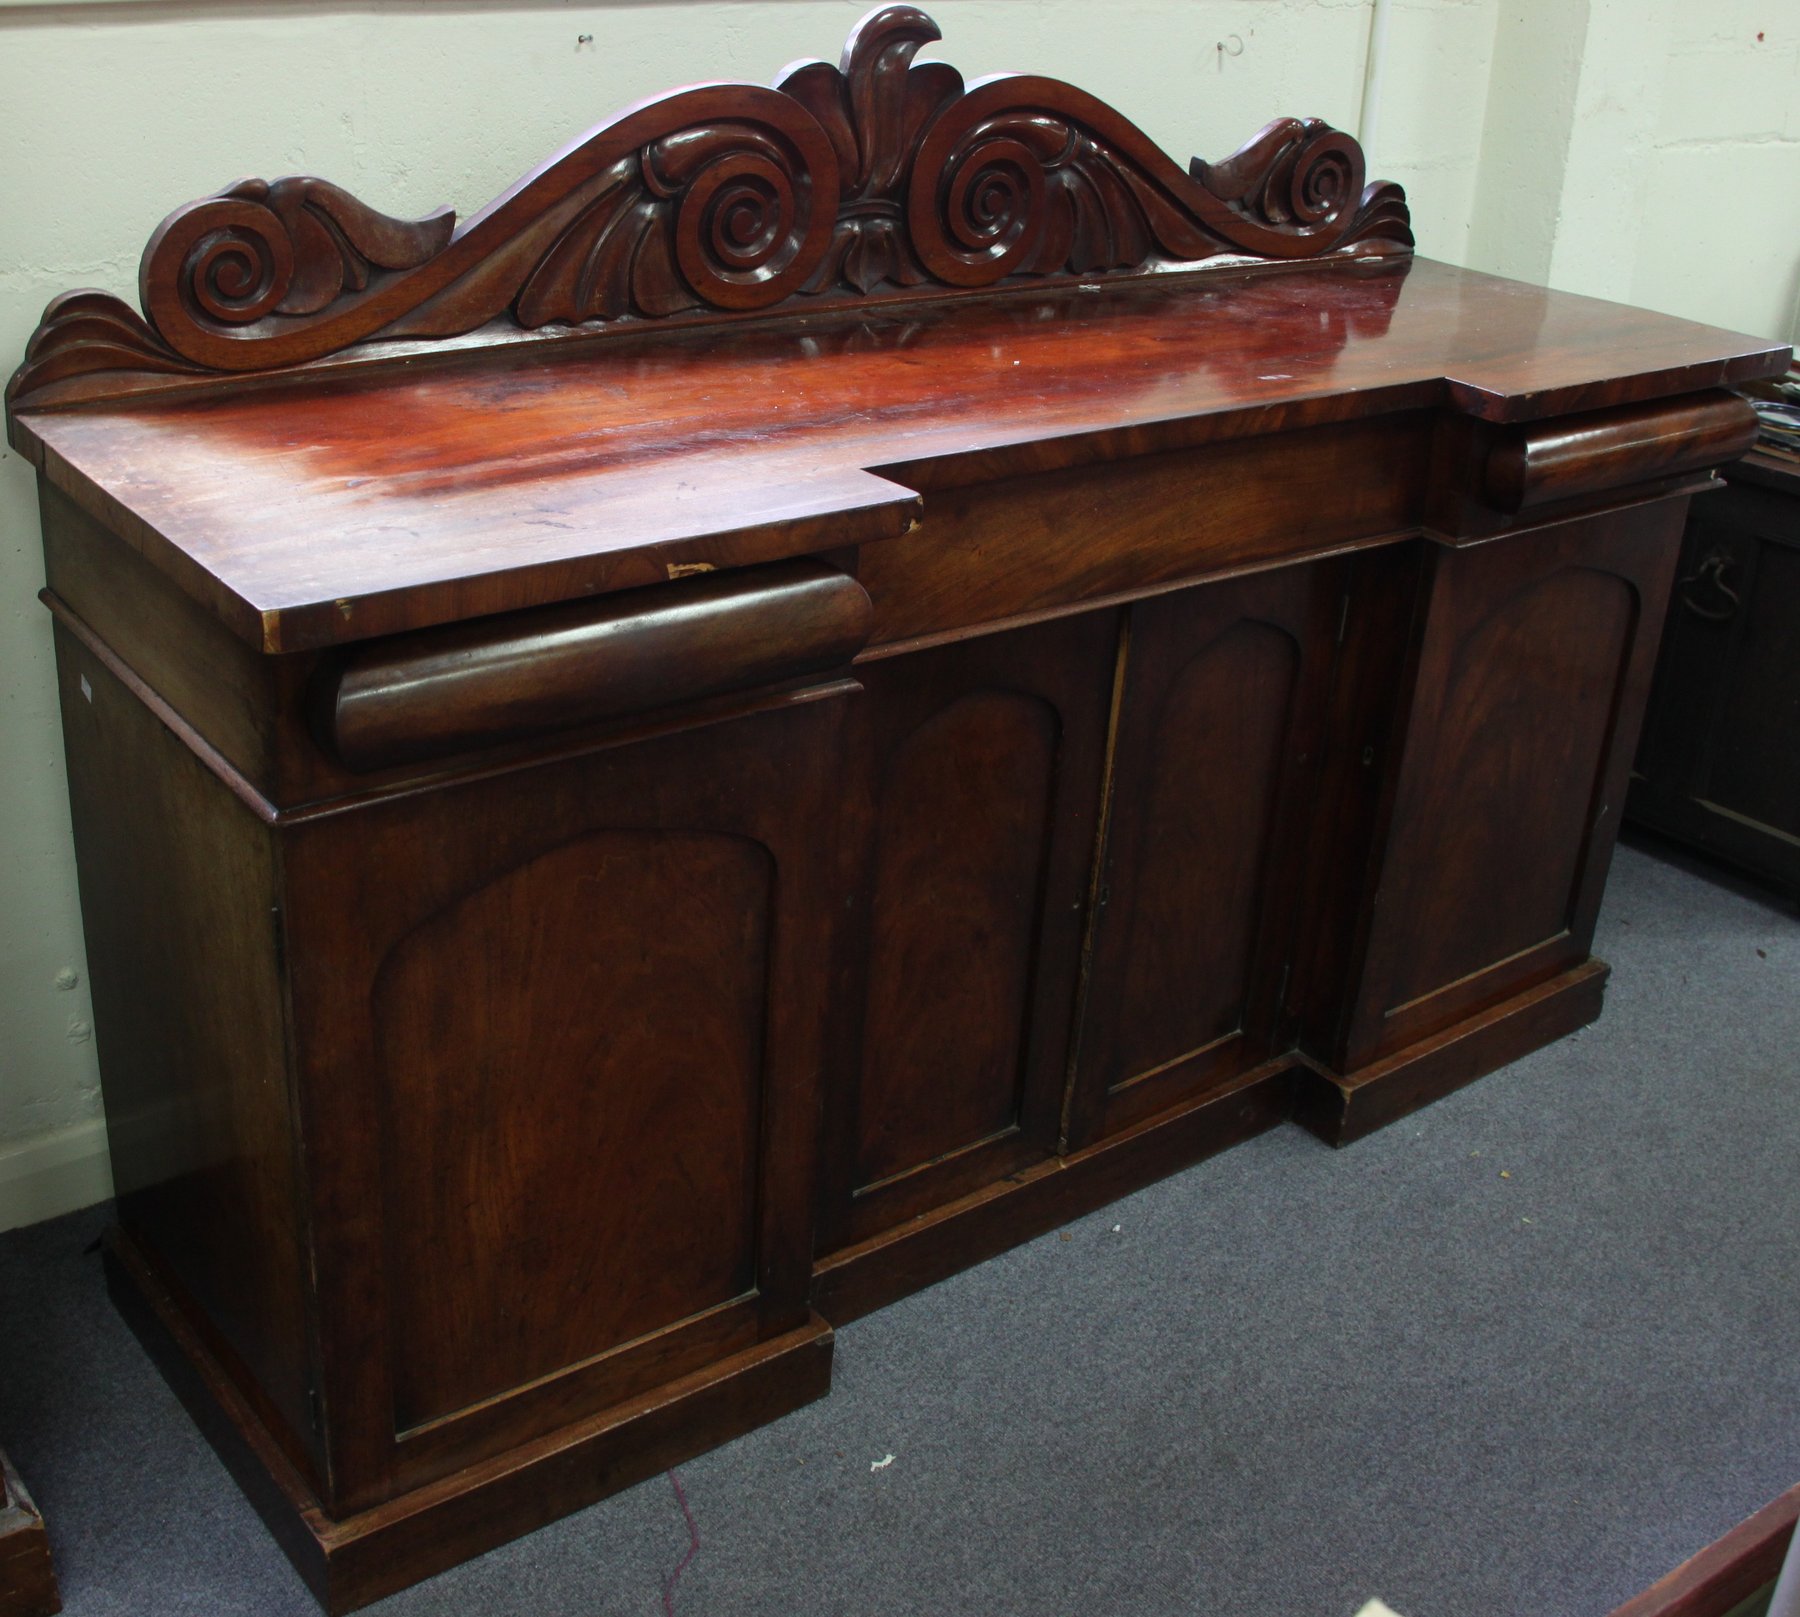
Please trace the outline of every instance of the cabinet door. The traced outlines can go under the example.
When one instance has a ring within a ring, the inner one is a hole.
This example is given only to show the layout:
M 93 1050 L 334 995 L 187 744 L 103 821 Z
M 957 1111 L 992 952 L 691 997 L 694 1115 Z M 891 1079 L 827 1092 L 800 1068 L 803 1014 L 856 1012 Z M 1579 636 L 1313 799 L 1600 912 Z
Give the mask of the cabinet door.
M 1800 892 L 1800 609 L 1800 479 L 1746 465 L 1734 471 L 1728 488 L 1693 502 L 1628 803 L 1628 815 Z M 1778 488 L 1745 480 L 1751 477 L 1780 479 Z
M 1416 682 L 1343 1066 L 1348 1071 L 1415 1042 L 1585 960 L 1616 832 L 1681 526 L 1684 500 L 1590 517 L 1466 550 L 1439 550 L 1434 554 Z
M 846 687 L 751 717 L 366 803 L 295 826 L 285 837 L 294 1011 L 326 1338 L 321 1345 L 337 1509 L 368 1502 L 670 1381 L 804 1321 L 810 1273 L 812 1182 L 832 911 L 836 776 Z
M 1001 1178 L 1056 1151 L 1107 712 L 1117 647 L 1118 613 L 1102 612 L 864 664 L 853 935 L 828 1098 L 822 1251 L 849 1245 Z
M 1197 1097 L 1274 1054 L 1281 989 L 1309 820 L 1303 798 L 1315 772 L 1342 594 L 1342 567 L 1326 564 L 1280 570 L 1156 598 L 1132 607 L 1075 1074 L 1069 1130 L 1072 1147 Z

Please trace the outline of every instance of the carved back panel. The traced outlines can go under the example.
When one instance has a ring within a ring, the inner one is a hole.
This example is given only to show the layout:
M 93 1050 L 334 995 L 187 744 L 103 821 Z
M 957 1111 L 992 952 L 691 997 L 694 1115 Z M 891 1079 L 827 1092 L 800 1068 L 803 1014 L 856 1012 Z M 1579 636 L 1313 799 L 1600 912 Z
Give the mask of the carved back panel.
M 10 405 L 71 402 L 222 374 L 271 371 L 401 341 L 460 337 L 490 324 L 515 338 L 552 328 L 588 332 L 655 320 L 737 318 L 782 308 L 974 292 L 1014 284 L 1411 250 L 1405 196 L 1394 184 L 1366 185 L 1358 143 L 1317 119 L 1278 118 L 1223 162 L 1178 165 L 1123 116 L 1084 91 L 1052 79 L 1005 73 L 966 84 L 950 64 L 913 60 L 940 32 L 915 6 L 886 5 L 854 28 L 838 63 L 798 62 L 771 86 L 704 84 L 636 104 L 576 140 L 459 226 L 449 209 L 412 221 L 387 217 L 333 184 L 313 177 L 244 180 L 176 209 L 151 236 L 140 267 L 141 315 L 110 294 L 79 290 L 52 301 L 7 392 Z

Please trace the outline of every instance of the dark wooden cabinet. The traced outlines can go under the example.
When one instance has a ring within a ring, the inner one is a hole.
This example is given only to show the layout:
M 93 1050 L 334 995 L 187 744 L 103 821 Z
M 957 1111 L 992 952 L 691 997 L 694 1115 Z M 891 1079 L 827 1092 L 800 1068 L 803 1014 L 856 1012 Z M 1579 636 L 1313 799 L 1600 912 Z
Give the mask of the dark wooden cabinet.
M 1627 817 L 1757 876 L 1800 901 L 1800 472 L 1778 460 L 1754 453 L 1724 470 L 1726 488 L 1693 502 L 1627 806 Z
M 145 253 L 145 316 L 95 292 L 53 303 L 7 395 L 12 442 L 38 467 L 81 890 L 119 1206 L 110 1266 L 120 1303 L 326 1605 L 348 1610 L 823 1394 L 836 1324 L 1290 1118 L 1341 1144 L 1593 1018 L 1607 972 L 1588 952 L 1688 500 L 1753 431 L 1729 383 L 1783 368 L 1771 344 L 1413 259 L 1403 198 L 1364 179 L 1355 143 L 1313 121 L 1277 121 L 1227 163 L 1180 170 L 1111 109 L 1053 80 L 961 80 L 911 56 L 936 30 L 910 7 L 885 7 L 858 27 L 839 67 L 802 63 L 772 89 L 714 85 L 643 104 L 570 148 L 468 225 L 385 219 L 322 181 L 249 182 L 177 211 Z M 1784 581 L 1774 548 L 1756 565 L 1778 605 Z

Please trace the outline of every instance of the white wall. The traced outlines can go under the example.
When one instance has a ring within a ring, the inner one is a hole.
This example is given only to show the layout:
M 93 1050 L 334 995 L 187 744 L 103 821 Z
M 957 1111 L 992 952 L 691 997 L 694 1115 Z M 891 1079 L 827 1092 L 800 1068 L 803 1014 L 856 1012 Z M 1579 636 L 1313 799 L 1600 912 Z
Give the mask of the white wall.
M 0 369 L 14 364 L 46 300 L 79 284 L 132 295 L 138 250 L 168 209 L 242 175 L 320 174 L 393 214 L 420 212 L 446 200 L 467 213 L 579 130 L 639 95 L 714 76 L 767 80 L 793 57 L 835 55 L 865 0 L 509 5 L 462 1 L 0 3 Z M 1394 0 L 1390 59 L 1371 170 L 1408 186 L 1422 251 L 1680 311 L 1783 336 L 1796 293 L 1795 5 L 1766 7 L 1767 51 L 1743 45 L 1753 7 L 1727 0 Z M 0 450 L 0 1067 L 0 1227 L 48 1216 L 106 1195 L 99 1096 L 62 773 L 31 478 L 15 454 Z M 935 51 L 972 76 L 1011 67 L 1067 78 L 1114 104 L 1175 156 L 1222 157 L 1276 113 L 1315 114 L 1354 130 L 1363 86 L 1371 0 L 925 0 L 947 38 Z M 1544 140 L 1539 76 L 1555 43 L 1589 55 L 1545 92 L 1558 137 Z M 1623 248 L 1583 228 L 1583 207 L 1606 201 L 1632 237 Z M 1610 106 L 1625 75 L 1650 88 L 1624 110 Z M 1627 125 L 1628 143 L 1613 153 L 1610 119 Z M 1634 31 L 1629 15 L 1647 7 L 1657 26 Z
M 1473 266 L 1767 336 L 1791 338 L 1800 283 L 1800 7 L 1741 0 L 1501 0 L 1468 257 Z

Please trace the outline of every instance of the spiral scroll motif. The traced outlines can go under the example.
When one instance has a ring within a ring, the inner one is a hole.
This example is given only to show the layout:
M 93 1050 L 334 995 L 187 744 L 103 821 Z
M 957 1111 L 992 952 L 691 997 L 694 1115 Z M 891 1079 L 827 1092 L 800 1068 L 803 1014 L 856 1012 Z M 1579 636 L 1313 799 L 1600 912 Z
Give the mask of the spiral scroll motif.
M 1141 274 L 1227 256 L 1270 260 L 1406 254 L 1413 243 L 1403 193 L 1395 185 L 1364 187 L 1364 158 L 1355 140 L 1314 119 L 1277 118 L 1227 158 L 1182 169 L 1121 114 L 1071 84 L 1029 75 L 998 75 L 967 85 L 948 63 L 913 61 L 939 30 L 915 5 L 886 4 L 858 24 L 838 64 L 798 62 L 773 86 L 702 84 L 635 104 L 555 155 L 457 228 L 447 209 L 422 219 L 393 219 L 317 177 L 246 180 L 175 210 L 147 244 L 140 276 L 143 317 L 109 293 L 80 292 L 48 308 L 7 397 L 62 402 L 141 389 L 190 374 L 270 371 L 309 363 L 367 344 L 454 338 L 506 317 L 524 328 L 765 311 L 797 296 L 832 304 L 929 288 L 972 289 L 1039 276 Z
M 455 219 L 447 211 L 413 222 L 385 217 L 330 183 L 300 176 L 273 181 L 247 180 L 178 209 L 163 222 L 147 246 L 139 276 L 146 313 L 165 342 L 189 360 L 234 369 L 236 354 L 255 342 L 279 347 L 276 317 L 309 317 L 326 309 L 346 292 L 362 292 L 379 272 L 407 270 L 427 261 L 448 243 Z
M 1010 133 L 991 133 L 973 140 L 948 165 L 943 181 L 943 220 L 949 247 L 966 280 L 961 284 L 983 284 L 1003 277 L 1030 259 L 1042 232 L 1046 211 L 1045 155 Z
M 684 281 L 700 301 L 726 310 L 751 310 L 769 306 L 798 289 L 826 253 L 835 212 L 837 175 L 831 152 L 821 132 L 800 129 L 806 150 L 771 126 L 731 123 L 681 132 L 656 143 L 646 154 L 645 169 L 652 191 L 666 198 L 680 197 L 674 218 L 674 255 Z
M 1003 107 L 990 117 L 964 118 L 965 103 L 949 108 L 926 135 L 911 177 L 907 212 L 914 247 L 930 274 L 953 286 L 986 286 L 1015 273 L 1057 269 L 1070 248 L 1069 220 L 1093 210 L 1138 212 L 1118 180 L 1096 172 L 1109 163 L 1083 130 L 1060 112 L 1031 106 Z M 1111 237 L 1113 220 L 1095 221 L 1100 237 Z
M 1261 198 L 1263 212 L 1273 222 L 1314 228 L 1351 215 L 1362 195 L 1364 168 L 1362 149 L 1348 134 L 1320 125 L 1295 143 L 1271 172 Z
M 194 303 L 196 315 L 226 325 L 244 325 L 272 313 L 289 293 L 294 265 L 293 245 L 276 216 L 265 207 L 236 201 L 199 211 L 185 222 L 189 228 L 163 243 L 165 254 L 180 257 L 179 282 Z
M 1139 268 L 1152 257 L 1187 263 L 1234 251 L 1279 259 L 1326 253 L 1349 232 L 1362 200 L 1363 158 L 1356 141 L 1316 120 L 1279 120 L 1226 163 L 1184 174 L 1131 123 L 1085 92 L 1057 81 L 1019 76 L 987 81 L 944 110 L 924 133 L 909 182 L 908 217 L 915 248 L 932 275 L 955 286 L 984 286 L 1011 274 Z

